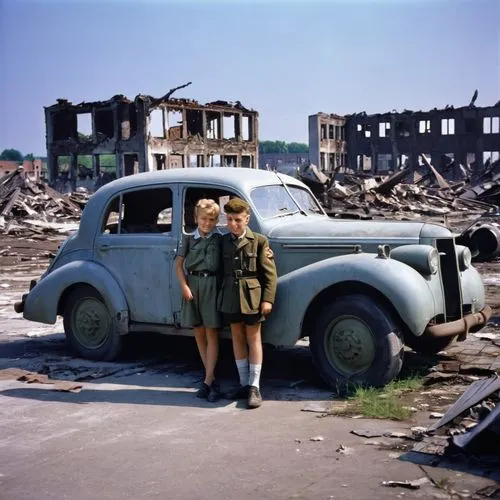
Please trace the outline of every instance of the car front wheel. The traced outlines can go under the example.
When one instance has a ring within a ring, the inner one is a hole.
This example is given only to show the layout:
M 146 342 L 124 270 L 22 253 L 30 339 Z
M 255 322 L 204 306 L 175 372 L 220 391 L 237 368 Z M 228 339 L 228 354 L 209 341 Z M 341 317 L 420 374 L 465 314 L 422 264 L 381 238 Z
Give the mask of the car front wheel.
M 116 330 L 112 315 L 102 297 L 95 289 L 87 285 L 82 285 L 71 292 L 64 307 L 63 320 L 65 333 L 70 346 L 77 355 L 88 359 L 108 361 L 114 359 L 119 353 L 121 342 L 121 338 Z
M 348 392 L 357 386 L 367 386 L 380 387 L 385 385 L 398 375 L 402 366 L 404 347 L 401 334 L 393 317 L 385 307 L 373 298 L 359 294 L 352 294 L 337 299 L 331 304 L 323 308 L 312 330 L 310 342 L 314 362 L 321 376 L 330 388 L 339 393 Z

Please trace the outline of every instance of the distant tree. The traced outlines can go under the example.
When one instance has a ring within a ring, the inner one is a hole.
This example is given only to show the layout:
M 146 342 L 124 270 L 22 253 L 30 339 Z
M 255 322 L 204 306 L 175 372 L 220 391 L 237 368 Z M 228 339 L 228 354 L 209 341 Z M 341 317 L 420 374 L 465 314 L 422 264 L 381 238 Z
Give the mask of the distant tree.
M 259 152 L 264 153 L 277 153 L 281 154 L 286 153 L 307 153 L 309 148 L 307 144 L 293 142 L 291 143 L 287 143 L 283 141 L 259 141 Z
M 34 160 L 34 156 L 33 153 L 30 153 L 24 156 L 24 160 L 32 161 Z
M 22 163 L 23 160 L 23 156 L 21 152 L 15 149 L 4 149 L 0 155 L 0 160 L 4 160 L 15 161 Z
M 307 144 L 303 143 L 291 142 L 292 143 L 288 143 L 288 152 L 291 153 L 298 153 L 296 154 L 308 153 L 309 149 L 309 147 Z

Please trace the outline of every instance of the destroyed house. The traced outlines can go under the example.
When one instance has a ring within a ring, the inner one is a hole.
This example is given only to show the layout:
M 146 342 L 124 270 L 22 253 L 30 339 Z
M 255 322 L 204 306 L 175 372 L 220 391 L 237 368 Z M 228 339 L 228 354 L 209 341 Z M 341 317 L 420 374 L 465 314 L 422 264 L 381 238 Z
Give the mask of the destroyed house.
M 414 111 L 406 110 L 400 113 L 394 111 L 386 113 L 369 115 L 364 112 L 345 116 L 329 115 L 321 113 L 309 116 L 309 138 L 311 162 L 316 163 L 324 172 L 330 172 L 339 167 L 346 167 L 354 171 L 365 171 L 371 174 L 385 174 L 407 165 L 414 171 L 419 169 L 419 155 L 423 154 L 431 158 L 431 163 L 438 168 L 449 180 L 457 180 L 463 177 L 465 169 L 472 175 L 483 171 L 486 163 L 497 161 L 500 156 L 500 101 L 493 106 L 487 107 L 477 107 L 472 103 L 468 106 L 458 108 L 450 107 L 428 111 Z
M 237 167 L 258 168 L 258 113 L 236 102 L 217 101 L 203 105 L 190 99 L 156 98 L 139 94 L 133 101 L 121 95 L 117 95 L 106 101 L 84 102 L 76 105 L 60 98 L 56 104 L 45 108 L 49 184 L 63 191 L 75 190 L 79 184 L 93 189 L 115 178 L 140 172 L 160 170 L 171 168 L 231 166 Z

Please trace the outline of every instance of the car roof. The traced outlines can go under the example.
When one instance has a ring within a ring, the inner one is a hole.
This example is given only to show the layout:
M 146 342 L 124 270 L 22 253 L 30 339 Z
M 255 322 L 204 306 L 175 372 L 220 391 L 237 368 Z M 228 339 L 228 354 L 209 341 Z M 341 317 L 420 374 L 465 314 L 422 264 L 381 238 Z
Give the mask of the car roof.
M 243 191 L 262 185 L 282 184 L 280 178 L 287 183 L 303 186 L 302 182 L 290 176 L 265 170 L 230 167 L 210 167 L 206 168 L 176 168 L 158 171 L 141 173 L 120 178 L 104 185 L 92 197 L 108 198 L 111 194 L 138 187 L 167 183 L 182 183 L 186 182 L 214 184 Z

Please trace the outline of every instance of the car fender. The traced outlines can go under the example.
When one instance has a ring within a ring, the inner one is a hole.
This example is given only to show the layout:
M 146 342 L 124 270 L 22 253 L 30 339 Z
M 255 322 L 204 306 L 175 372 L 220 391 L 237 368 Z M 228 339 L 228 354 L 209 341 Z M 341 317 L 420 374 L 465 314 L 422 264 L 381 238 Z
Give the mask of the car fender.
M 58 306 L 63 293 L 70 287 L 79 283 L 90 285 L 100 293 L 113 316 L 121 333 L 128 329 L 128 306 L 124 293 L 115 279 L 103 266 L 90 261 L 74 261 L 56 269 L 39 281 L 26 297 L 24 307 L 24 318 L 29 320 L 43 323 L 54 324 L 57 318 Z
M 416 335 L 421 335 L 429 322 L 437 313 L 439 298 L 435 297 L 429 280 L 404 263 L 388 258 L 381 258 L 374 254 L 351 254 L 323 260 L 293 271 L 279 278 L 276 299 L 271 315 L 266 319 L 264 330 L 264 341 L 274 345 L 293 345 L 301 336 L 305 316 L 309 306 L 317 295 L 333 285 L 341 287 L 343 282 L 356 283 L 373 288 L 387 298 L 410 331 Z

